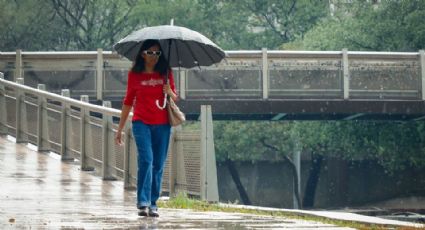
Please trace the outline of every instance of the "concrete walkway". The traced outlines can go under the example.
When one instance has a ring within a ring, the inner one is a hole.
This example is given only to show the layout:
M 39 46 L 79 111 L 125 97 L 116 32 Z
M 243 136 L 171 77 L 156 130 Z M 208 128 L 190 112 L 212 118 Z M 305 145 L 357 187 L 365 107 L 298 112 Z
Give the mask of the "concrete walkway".
M 308 229 L 314 228 L 331 229 L 349 229 L 316 222 L 266 216 L 260 216 L 236 213 L 208 212 L 196 212 L 189 210 L 167 209 L 160 209 L 161 218 L 154 218 L 138 217 L 135 205 L 135 192 L 123 190 L 123 183 L 119 181 L 105 181 L 89 172 L 80 171 L 78 165 L 61 162 L 57 154 L 39 153 L 25 144 L 15 144 L 13 140 L 1 136 L 0 144 L 0 229 L 155 229 L 281 229 L 285 228 Z

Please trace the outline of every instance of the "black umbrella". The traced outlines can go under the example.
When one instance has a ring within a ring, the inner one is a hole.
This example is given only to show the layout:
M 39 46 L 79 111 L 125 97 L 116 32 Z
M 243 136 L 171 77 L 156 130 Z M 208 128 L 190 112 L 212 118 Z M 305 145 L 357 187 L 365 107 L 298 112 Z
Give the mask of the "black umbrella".
M 225 56 L 225 52 L 210 40 L 203 35 L 197 32 L 184 27 L 168 25 L 161 25 L 163 26 L 147 27 L 133 32 L 114 45 L 114 49 L 120 54 L 132 61 L 134 61 L 139 51 L 141 46 L 145 40 L 158 40 L 164 53 L 165 57 L 168 57 L 167 61 L 169 62 L 170 67 L 179 67 L 190 68 L 196 66 L 208 66 L 221 61 Z
M 169 25 L 160 25 L 162 26 L 148 27 L 133 32 L 115 44 L 113 48 L 119 53 L 133 62 L 136 58 L 144 41 L 149 40 L 158 40 L 170 67 L 178 67 L 191 68 L 197 66 L 208 66 L 221 61 L 225 56 L 225 52 L 214 43 L 203 35 L 197 32 L 184 27 Z M 164 100 L 164 105 L 159 107 L 165 108 L 165 98 Z

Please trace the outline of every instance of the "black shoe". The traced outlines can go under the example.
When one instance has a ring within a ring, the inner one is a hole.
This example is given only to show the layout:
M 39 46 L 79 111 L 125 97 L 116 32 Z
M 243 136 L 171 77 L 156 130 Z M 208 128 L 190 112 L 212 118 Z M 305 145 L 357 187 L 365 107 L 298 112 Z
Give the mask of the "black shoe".
M 148 214 L 150 211 L 150 210 L 147 206 L 143 206 L 139 208 L 139 210 L 138 215 L 141 216 L 148 216 Z
M 159 217 L 158 209 L 156 208 L 149 208 L 149 213 L 148 213 L 150 217 Z

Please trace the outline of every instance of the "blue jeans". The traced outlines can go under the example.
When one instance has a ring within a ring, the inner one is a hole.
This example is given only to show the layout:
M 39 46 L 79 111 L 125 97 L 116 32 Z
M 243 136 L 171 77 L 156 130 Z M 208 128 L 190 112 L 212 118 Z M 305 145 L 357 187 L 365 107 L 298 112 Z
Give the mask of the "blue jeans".
M 160 194 L 163 170 L 166 159 L 171 131 L 171 127 L 169 124 L 161 125 L 149 125 L 139 121 L 133 121 L 133 126 L 132 128 L 134 137 L 138 152 L 138 158 L 137 193 L 137 207 L 147 206 L 153 208 L 157 208 L 156 203 Z

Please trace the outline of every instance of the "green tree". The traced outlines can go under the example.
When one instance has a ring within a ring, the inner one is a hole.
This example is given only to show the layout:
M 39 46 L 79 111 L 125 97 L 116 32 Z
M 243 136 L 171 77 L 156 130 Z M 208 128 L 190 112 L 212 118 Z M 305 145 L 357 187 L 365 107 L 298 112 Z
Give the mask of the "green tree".
M 317 26 L 305 34 L 301 49 L 316 50 L 340 50 L 345 47 L 351 50 L 392 51 L 416 51 L 425 47 L 425 26 L 422 22 L 425 15 L 425 2 L 417 0 L 409 1 L 395 1 L 387 0 L 375 5 L 369 1 L 355 1 L 350 4 L 337 4 L 337 9 L 335 15 L 324 20 Z
M 250 39 L 247 37 L 246 24 L 247 14 L 239 9 L 237 5 L 231 1 L 217 0 L 219 1 L 205 0 L 186 0 L 176 1 L 163 0 L 159 1 L 145 1 L 137 6 L 135 10 L 136 14 L 145 24 L 139 26 L 153 26 L 167 24 L 173 19 L 176 26 L 183 26 L 197 31 L 203 34 L 212 40 L 224 49 L 240 49 L 240 47 L 247 47 L 246 42 Z
M 111 0 L 83 0 L 73 1 L 51 0 L 51 6 L 53 9 L 56 19 L 61 21 L 64 26 L 64 31 L 66 35 L 59 46 L 66 50 L 96 50 L 97 48 L 112 49 L 112 45 L 124 34 L 127 34 L 135 28 L 138 21 L 130 19 L 134 8 L 137 4 L 138 0 L 117 1 Z
M 248 28 L 256 35 L 252 44 L 252 48 L 257 49 L 264 47 L 271 49 L 275 49 L 283 43 L 287 43 L 304 37 L 305 33 L 315 26 L 320 19 L 327 16 L 329 13 L 329 5 L 328 1 L 298 0 L 283 1 L 279 0 L 256 1 L 254 0 L 246 0 L 244 1 L 238 1 L 243 10 L 251 12 Z
M 139 0 L 116 1 L 110 0 L 78 0 L 74 1 L 44 0 L 30 0 L 10 1 L 0 0 L 0 28 L 2 32 L 0 36 L 1 41 L 0 48 L 3 51 L 12 51 L 19 49 L 32 51 L 37 50 L 95 50 L 99 48 L 111 50 L 114 43 L 123 36 L 134 30 L 139 22 L 136 16 L 132 14 L 134 6 L 138 4 Z
M 176 25 L 188 27 L 204 34 L 226 50 L 249 49 L 259 49 L 263 47 L 274 49 L 283 43 L 293 41 L 297 38 L 302 38 L 306 32 L 328 13 L 327 1 L 297 0 L 288 1 L 272 0 L 263 1 L 243 0 L 234 1 L 220 0 L 182 0 L 178 1 L 170 0 L 129 0 L 123 1 L 103 0 L 67 0 L 3 1 L 0 27 L 7 31 L 3 36 L 5 50 L 13 50 L 20 48 L 27 50 L 94 50 L 98 48 L 111 49 L 114 43 L 134 30 L 147 26 L 154 26 L 164 24 L 169 24 L 172 18 Z M 37 36 L 28 36 L 28 32 Z
M 270 144 L 275 146 L 285 153 L 292 153 L 294 146 L 291 140 L 291 122 L 252 121 L 251 122 L 241 121 L 224 121 L 222 122 L 215 122 L 214 126 L 215 140 L 217 142 L 216 149 L 217 161 L 224 161 L 230 159 L 236 161 L 249 161 L 253 162 L 260 161 L 267 161 L 274 162 L 283 160 L 283 156 L 279 153 L 270 150 L 263 145 L 261 141 L 264 139 Z
M 188 0 L 176 1 L 162 0 L 160 1 L 146 1 L 142 4 L 138 5 L 136 12 L 147 24 L 143 26 L 151 26 L 161 24 L 169 24 L 171 18 L 175 19 L 175 25 L 184 26 L 200 32 L 210 38 L 224 49 L 260 49 L 264 47 L 271 49 L 275 49 L 282 43 L 295 40 L 297 38 L 301 37 L 322 18 L 328 15 L 328 1 L 297 0 L 287 1 L 273 0 L 262 1 L 244 0 L 233 1 L 221 0 Z
M 313 121 L 279 122 L 262 121 L 252 122 L 233 121 L 231 122 L 216 122 L 214 127 L 217 161 L 225 163 L 236 161 L 269 161 L 273 162 L 284 161 L 294 152 L 295 144 L 299 143 L 303 153 L 311 154 L 311 168 L 306 183 L 303 202 L 304 207 L 313 207 L 316 188 L 320 175 L 322 159 L 332 157 L 344 159 L 350 162 L 366 160 L 378 162 L 387 173 L 391 174 L 403 169 L 419 169 L 425 167 L 425 124 L 421 122 L 366 121 Z M 236 184 L 240 175 L 233 176 Z M 241 196 L 244 192 L 242 187 L 240 192 Z
M 294 145 L 291 140 L 292 134 L 290 128 L 292 123 L 288 122 L 272 122 L 261 121 L 253 122 L 232 121 L 230 122 L 214 122 L 214 136 L 217 161 L 224 163 L 227 167 L 238 190 L 240 196 L 244 204 L 251 204 L 250 200 L 240 180 L 240 177 L 235 166 L 235 162 L 246 161 L 250 161 L 254 163 L 257 161 L 267 161 L 271 162 L 286 161 L 291 164 L 295 170 L 295 167 L 287 154 L 293 152 Z M 298 199 L 300 207 L 301 206 L 300 199 Z M 295 185 L 294 190 L 298 187 Z M 295 174 L 293 174 L 296 180 Z
M 16 49 L 31 50 L 48 50 L 56 48 L 53 44 L 57 44 L 60 36 L 57 35 L 62 33 L 60 32 L 55 32 L 59 30 L 60 26 L 56 21 L 52 20 L 54 18 L 54 14 L 49 7 L 48 2 L 41 0 L 26 0 L 14 1 L 0 0 L 0 42 L 0 51 L 15 51 Z

